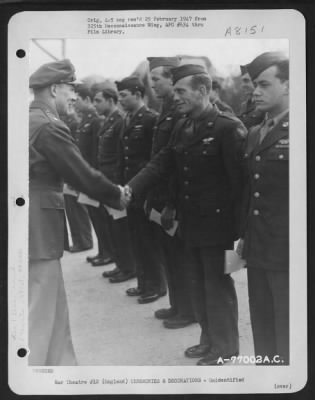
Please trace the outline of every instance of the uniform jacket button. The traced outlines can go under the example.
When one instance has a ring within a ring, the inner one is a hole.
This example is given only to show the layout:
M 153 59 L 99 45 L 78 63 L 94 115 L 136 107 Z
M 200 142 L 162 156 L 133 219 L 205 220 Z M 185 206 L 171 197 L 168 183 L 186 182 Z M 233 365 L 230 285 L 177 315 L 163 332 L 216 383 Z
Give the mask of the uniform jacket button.
M 220 213 L 221 210 L 218 208 L 217 210 L 216 208 L 216 213 Z
M 188 197 L 190 196 L 186 195 L 183 197 L 187 200 L 190 198 Z
M 260 178 L 260 174 L 256 173 L 255 175 L 254 173 L 254 179 L 258 180 Z
M 258 155 L 255 157 L 256 161 L 260 161 L 261 160 L 261 156 Z
M 254 195 L 254 197 L 258 198 L 259 196 L 260 198 L 260 193 L 259 192 L 255 192 Z
M 258 211 L 257 209 L 253 211 L 253 213 L 256 217 L 257 216 L 260 214 L 259 209 Z
M 279 159 L 283 159 L 284 157 L 283 153 L 282 155 L 281 153 L 279 156 Z

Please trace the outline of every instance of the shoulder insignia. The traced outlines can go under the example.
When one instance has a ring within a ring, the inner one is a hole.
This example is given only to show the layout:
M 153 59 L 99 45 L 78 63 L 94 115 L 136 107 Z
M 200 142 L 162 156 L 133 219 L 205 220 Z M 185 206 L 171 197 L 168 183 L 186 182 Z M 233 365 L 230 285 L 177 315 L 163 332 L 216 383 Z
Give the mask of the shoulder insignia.
M 208 137 L 210 138 L 206 138 L 202 140 L 203 143 L 207 145 L 208 144 L 214 140 L 214 137 Z
M 282 139 L 278 141 L 280 142 L 279 143 L 283 145 L 285 145 L 289 144 L 289 139 Z
M 237 132 L 241 135 L 239 136 L 245 137 L 247 133 L 246 129 L 240 126 L 237 128 Z
M 56 121 L 60 121 L 60 119 L 59 119 L 48 109 L 46 109 L 45 112 L 46 114 L 51 120 Z

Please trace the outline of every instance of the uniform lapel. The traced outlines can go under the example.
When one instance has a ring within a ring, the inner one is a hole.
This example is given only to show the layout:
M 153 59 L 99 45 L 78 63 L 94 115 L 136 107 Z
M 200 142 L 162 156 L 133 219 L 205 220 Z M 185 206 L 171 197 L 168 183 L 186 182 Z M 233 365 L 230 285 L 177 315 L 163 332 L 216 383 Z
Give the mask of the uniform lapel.
M 256 149 L 256 153 L 262 152 L 262 151 L 271 146 L 282 138 L 288 136 L 289 120 L 288 122 L 289 116 L 289 114 L 286 114 L 268 133 L 262 141 L 257 147 Z
M 205 110 L 203 114 L 195 121 L 194 120 L 195 127 L 195 129 L 194 133 L 188 141 L 186 142 L 188 147 L 189 146 L 194 145 L 194 144 L 199 142 L 203 139 L 209 137 L 209 134 L 215 123 L 216 118 L 219 114 L 217 107 L 213 107 L 213 108 Z
M 129 124 L 126 128 L 125 132 L 128 132 L 133 129 L 136 124 L 137 124 L 138 120 L 139 117 L 142 116 L 146 109 L 144 105 L 143 107 L 141 107 L 131 119 Z

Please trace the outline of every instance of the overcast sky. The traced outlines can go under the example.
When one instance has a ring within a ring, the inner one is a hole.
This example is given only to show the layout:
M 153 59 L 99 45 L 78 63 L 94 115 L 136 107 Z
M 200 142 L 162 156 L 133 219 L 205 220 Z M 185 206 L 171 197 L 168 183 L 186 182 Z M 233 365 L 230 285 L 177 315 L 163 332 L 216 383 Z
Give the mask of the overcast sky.
M 82 40 L 69 39 L 65 40 L 65 54 L 72 62 L 76 69 L 78 79 L 92 74 L 101 75 L 107 78 L 120 79 L 130 75 L 139 63 L 150 56 L 173 56 L 179 54 L 199 56 L 207 56 L 211 61 L 222 77 L 239 74 L 239 65 L 248 63 L 259 54 L 266 51 L 277 50 L 282 51 L 288 55 L 288 41 L 284 39 L 187 39 L 92 39 Z M 44 63 L 53 60 L 32 42 L 30 48 L 30 74 Z M 41 45 L 57 58 L 62 58 L 62 40 L 37 40 Z

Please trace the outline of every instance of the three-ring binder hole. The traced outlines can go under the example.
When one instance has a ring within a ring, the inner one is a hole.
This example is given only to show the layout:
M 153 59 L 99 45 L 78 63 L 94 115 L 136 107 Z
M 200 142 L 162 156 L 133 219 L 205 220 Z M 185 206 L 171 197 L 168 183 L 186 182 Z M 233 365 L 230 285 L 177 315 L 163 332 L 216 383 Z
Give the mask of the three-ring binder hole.
M 27 350 L 23 348 L 19 348 L 21 349 L 18 349 L 17 354 L 20 358 L 24 358 L 27 354 Z
M 20 197 L 16 199 L 16 205 L 21 206 L 23 206 L 25 204 L 25 200 L 21 197 Z
M 24 58 L 26 54 L 25 50 L 21 49 L 18 49 L 16 52 L 17 57 L 20 58 Z

